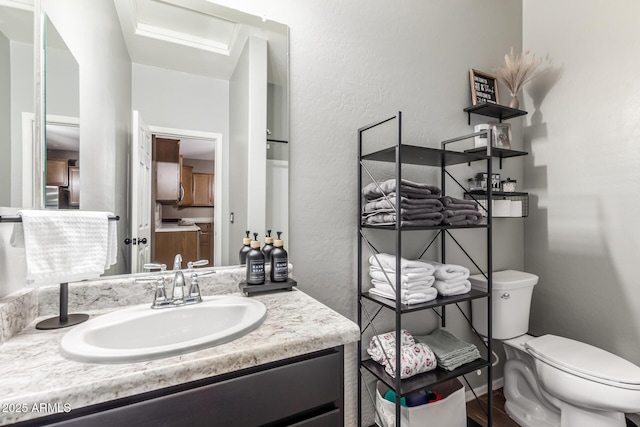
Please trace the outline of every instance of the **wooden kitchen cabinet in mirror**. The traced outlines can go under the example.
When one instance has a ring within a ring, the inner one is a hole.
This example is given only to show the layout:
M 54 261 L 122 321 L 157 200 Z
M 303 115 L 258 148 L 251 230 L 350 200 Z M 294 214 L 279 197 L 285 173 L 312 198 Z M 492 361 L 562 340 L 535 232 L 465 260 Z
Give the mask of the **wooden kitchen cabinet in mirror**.
M 180 158 L 179 154 L 180 144 L 180 140 L 161 138 L 156 137 L 154 140 L 154 146 L 153 150 L 156 169 L 156 200 L 161 203 L 176 203 L 180 198 L 181 193 L 180 184 Z
M 55 159 L 47 159 L 46 164 L 46 185 L 51 186 L 65 187 L 68 186 L 68 163 L 67 159 Z
M 208 260 L 207 266 L 213 266 L 213 254 L 212 241 L 213 243 L 212 234 L 212 230 L 211 223 L 195 223 L 201 229 L 199 245 L 200 250 L 199 255 L 200 259 L 204 259 Z
M 69 174 L 68 202 L 69 206 L 76 208 L 80 206 L 80 174 L 79 167 L 75 166 L 71 166 L 67 169 L 69 170 L 68 176 Z
M 214 206 L 214 196 L 213 192 L 214 178 L 214 174 L 194 173 L 193 176 L 193 206 Z
M 169 231 L 156 233 L 155 240 L 155 252 L 153 262 L 166 265 L 170 267 L 173 265 L 175 254 L 181 254 L 183 262 L 183 266 L 190 261 L 197 261 L 199 258 L 199 231 Z
M 193 184 L 192 186 L 193 166 L 183 165 L 183 158 L 184 157 L 180 156 L 180 172 L 181 170 L 180 180 L 182 187 L 182 199 L 179 200 L 178 206 L 193 206 Z

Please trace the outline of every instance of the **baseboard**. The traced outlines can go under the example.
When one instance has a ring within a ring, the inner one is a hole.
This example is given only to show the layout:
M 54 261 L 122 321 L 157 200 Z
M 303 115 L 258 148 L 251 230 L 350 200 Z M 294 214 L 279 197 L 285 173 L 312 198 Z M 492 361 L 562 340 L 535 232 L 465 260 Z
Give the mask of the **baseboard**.
M 504 383 L 503 377 L 501 377 L 492 381 L 492 391 L 503 387 Z M 486 394 L 488 390 L 487 384 L 480 386 L 473 389 L 477 396 L 480 396 Z M 475 398 L 473 393 L 470 389 L 465 392 L 465 398 L 466 402 L 467 402 Z

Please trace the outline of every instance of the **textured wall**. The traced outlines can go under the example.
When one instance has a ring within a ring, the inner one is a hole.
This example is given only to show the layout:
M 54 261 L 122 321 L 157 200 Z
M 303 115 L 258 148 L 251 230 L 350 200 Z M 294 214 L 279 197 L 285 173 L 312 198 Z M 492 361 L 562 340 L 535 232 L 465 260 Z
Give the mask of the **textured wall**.
M 310 0 L 302 2 L 271 0 L 258 3 L 247 0 L 224 0 L 219 3 L 290 25 L 291 106 L 290 167 L 290 236 L 285 236 L 300 288 L 349 318 L 356 319 L 357 219 L 357 128 L 403 110 L 405 142 L 439 147 L 440 141 L 456 135 L 471 132 L 462 109 L 470 104 L 468 71 L 471 67 L 490 72 L 512 45 L 519 50 L 521 46 L 521 1 L 497 0 L 484 1 L 458 0 L 444 2 L 417 0 L 398 2 L 382 0 L 368 1 Z M 495 268 L 522 268 L 522 220 L 503 220 L 497 226 Z M 347 398 L 355 397 L 355 373 L 351 368 L 347 380 Z M 512 178 L 521 179 L 520 160 L 506 164 Z M 418 329 L 426 330 L 434 325 L 432 317 L 424 312 L 427 321 L 414 320 Z M 467 179 L 472 173 L 465 165 L 459 176 Z M 467 242 L 482 246 L 481 239 L 470 237 Z M 347 425 L 355 424 L 352 411 L 348 416 Z M 519 121 L 514 123 L 516 137 L 520 135 Z M 451 317 L 452 326 L 459 326 L 454 312 Z M 406 242 L 416 251 L 421 245 Z
M 523 44 L 545 60 L 539 76 L 526 89 L 525 107 L 534 112 L 527 121 L 525 132 L 526 147 L 532 153 L 525 162 L 526 184 L 536 197 L 525 231 L 525 264 L 528 270 L 540 276 L 540 284 L 535 288 L 530 331 L 537 334 L 554 333 L 596 345 L 640 364 L 640 296 L 636 271 L 640 241 L 635 221 L 640 213 L 640 200 L 635 195 L 640 184 L 640 83 L 638 75 L 640 40 L 636 31 L 640 25 L 640 3 L 632 0 L 613 2 L 571 0 L 560 2 L 548 0 L 524 0 Z

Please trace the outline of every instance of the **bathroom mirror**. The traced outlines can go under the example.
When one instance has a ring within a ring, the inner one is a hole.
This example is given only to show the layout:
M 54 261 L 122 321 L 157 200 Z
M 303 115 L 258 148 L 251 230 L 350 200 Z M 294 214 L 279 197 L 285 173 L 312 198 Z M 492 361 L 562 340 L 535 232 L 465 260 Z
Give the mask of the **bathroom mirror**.
M 135 131 L 131 116 L 135 110 L 154 137 L 181 140 L 184 146 L 194 143 L 206 146 L 208 161 L 218 169 L 209 171 L 214 177 L 213 206 L 180 206 L 176 203 L 164 203 L 159 206 L 162 219 L 211 220 L 214 265 L 238 265 L 238 252 L 246 229 L 258 232 L 263 240 L 267 228 L 288 233 L 288 87 L 288 26 L 201 0 L 101 0 L 52 2 L 41 1 L 43 11 L 58 31 L 71 57 L 77 58 L 76 74 L 79 82 L 77 114 L 68 107 L 55 112 L 47 94 L 45 106 L 49 124 L 65 118 L 72 122 L 64 130 L 70 133 L 74 117 L 82 119 L 82 126 L 77 127 L 79 142 L 79 209 L 111 211 L 120 216 L 118 265 L 110 274 L 131 273 L 135 248 L 123 244 L 133 223 L 130 209 L 148 196 L 132 188 L 131 144 Z M 247 82 L 237 78 L 245 71 L 237 71 L 244 60 L 243 53 L 254 48 L 248 41 L 253 40 L 265 50 L 263 100 L 247 97 Z M 262 125 L 250 127 L 246 111 L 260 111 Z M 46 71 L 47 93 L 58 85 L 70 87 L 72 80 L 55 83 L 49 79 L 49 62 Z M 200 167 L 204 160 L 197 155 L 184 165 Z M 150 221 L 155 222 L 158 206 L 152 198 Z M 47 150 L 53 138 L 47 128 Z M 47 54 L 55 48 L 46 44 Z M 260 141 L 252 145 L 247 140 Z
M 45 14 L 43 30 L 45 53 L 43 58 L 45 70 L 45 82 L 44 91 L 46 111 L 44 131 L 45 138 L 44 181 L 45 209 L 80 209 L 80 193 L 81 171 L 80 165 L 79 98 L 79 67 L 77 61 L 60 35 L 51 19 Z
M 3 184 L 0 188 L 0 207 L 21 207 L 27 205 L 23 200 L 23 146 L 30 147 L 31 141 L 24 141 L 23 126 L 32 124 L 34 115 L 34 54 L 33 31 L 34 16 L 32 7 L 24 4 L 22 8 L 0 5 L 0 153 L 0 179 Z M 27 195 L 32 190 L 28 186 Z

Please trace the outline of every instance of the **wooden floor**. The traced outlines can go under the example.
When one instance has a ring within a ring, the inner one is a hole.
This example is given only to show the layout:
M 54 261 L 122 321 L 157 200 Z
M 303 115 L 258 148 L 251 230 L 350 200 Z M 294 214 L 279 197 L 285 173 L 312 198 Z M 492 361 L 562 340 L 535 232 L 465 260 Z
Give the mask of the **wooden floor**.
M 492 413 L 493 427 L 519 427 L 519 425 L 508 416 L 504 409 L 504 404 L 505 400 L 502 388 L 493 391 L 493 411 Z M 487 394 L 479 397 L 479 400 L 482 405 L 482 410 L 475 398 L 467 403 L 466 408 L 468 420 L 468 427 L 479 427 L 477 426 L 487 427 L 487 421 L 484 408 L 486 408 L 487 402 Z

